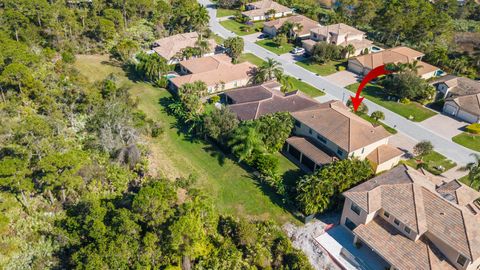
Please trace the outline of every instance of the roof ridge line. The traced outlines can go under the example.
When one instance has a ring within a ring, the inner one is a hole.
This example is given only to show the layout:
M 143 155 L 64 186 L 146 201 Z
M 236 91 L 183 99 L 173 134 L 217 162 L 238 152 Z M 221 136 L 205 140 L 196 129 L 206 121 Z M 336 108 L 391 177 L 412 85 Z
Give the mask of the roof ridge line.
M 420 235 L 419 221 L 419 218 L 417 208 L 416 198 L 417 194 L 414 187 L 415 183 L 412 183 L 413 202 L 415 211 L 415 215 L 417 231 Z M 422 200 L 423 202 L 423 198 L 422 196 Z
M 469 235 L 466 229 L 466 224 L 464 215 L 464 211 L 461 210 L 461 209 L 457 209 L 460 210 L 461 215 L 463 223 L 463 230 L 465 234 L 467 242 L 468 249 L 470 254 L 469 253 L 470 259 L 472 262 L 473 260 L 473 254 L 470 241 Z

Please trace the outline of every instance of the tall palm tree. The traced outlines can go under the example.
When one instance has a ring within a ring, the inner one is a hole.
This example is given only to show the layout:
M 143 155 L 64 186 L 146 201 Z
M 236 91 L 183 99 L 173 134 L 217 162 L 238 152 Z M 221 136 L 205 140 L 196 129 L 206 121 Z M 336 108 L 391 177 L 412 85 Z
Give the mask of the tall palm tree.
M 346 58 L 349 59 L 351 55 L 355 53 L 355 49 L 354 45 L 350 44 L 348 44 L 344 49 L 345 55 L 346 53 Z
M 245 160 L 250 158 L 255 151 L 263 152 L 264 150 L 263 141 L 261 140 L 257 130 L 254 124 L 247 124 L 242 126 L 235 130 L 235 131 L 228 143 L 231 147 L 232 151 L 239 159 L 239 161 Z
M 469 185 L 473 188 L 479 191 L 480 187 L 480 155 L 478 154 L 472 154 L 473 158 L 474 157 L 475 161 L 469 163 L 465 166 L 460 168 L 460 170 L 464 171 L 468 171 L 468 177 Z
M 279 62 L 271 58 L 267 58 L 266 62 L 262 64 L 255 74 L 252 80 L 256 83 L 262 83 L 266 81 L 277 79 L 281 78 L 283 74 L 283 70 L 281 67 Z
M 202 37 L 200 37 L 196 42 L 196 46 L 199 50 L 201 54 L 202 55 L 206 54 L 209 50 L 210 49 L 209 47 L 210 45 L 207 39 L 205 39 Z
M 418 74 L 418 70 L 423 67 L 424 66 L 422 66 L 417 63 L 419 63 L 418 60 L 414 60 L 413 62 L 409 63 L 406 64 L 406 69 L 411 71 L 417 74 Z

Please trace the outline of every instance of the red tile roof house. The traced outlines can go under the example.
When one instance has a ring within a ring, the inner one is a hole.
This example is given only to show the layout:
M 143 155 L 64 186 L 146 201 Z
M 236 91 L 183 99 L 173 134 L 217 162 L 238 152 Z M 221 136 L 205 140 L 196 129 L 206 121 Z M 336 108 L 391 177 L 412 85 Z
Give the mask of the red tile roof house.
M 197 42 L 200 37 L 197 32 L 193 32 L 189 33 L 184 33 L 162 38 L 155 41 L 152 46 L 153 47 L 153 51 L 168 61 L 168 64 L 175 64 L 182 60 L 177 58 L 177 54 L 183 49 L 190 47 L 196 47 Z M 203 56 L 209 56 L 214 54 L 217 43 L 212 39 L 208 39 L 209 49 L 207 53 Z
M 479 201 L 480 193 L 462 184 L 456 180 L 450 181 L 445 178 L 432 175 L 424 171 L 418 171 L 404 165 L 400 165 L 393 169 L 355 187 L 343 193 L 345 200 L 340 224 L 353 233 L 355 243 L 359 243 L 371 249 L 391 265 L 391 269 L 456 269 L 475 270 L 480 266 L 480 205 Z
M 284 149 L 285 153 L 307 171 L 312 171 L 335 160 L 348 158 L 353 156 L 369 160 L 377 173 L 391 168 L 398 163 L 400 158 L 404 154 L 399 149 L 389 146 L 388 141 L 390 134 L 381 126 L 374 127 L 371 123 L 350 112 L 348 108 L 339 101 L 333 101 L 325 103 L 319 103 L 299 91 L 283 94 L 279 91 L 272 88 L 269 84 L 242 88 L 225 93 L 229 109 L 236 114 L 240 120 L 247 120 L 256 119 L 263 115 L 278 112 L 290 112 L 295 120 L 294 136 L 287 140 Z
M 217 55 L 186 60 L 179 63 L 181 71 L 186 75 L 173 78 L 170 79 L 170 88 L 175 91 L 183 85 L 187 83 L 192 83 L 196 81 L 203 81 L 207 86 L 209 95 L 211 94 L 247 85 L 250 81 L 256 66 L 248 62 L 243 62 L 239 64 L 232 64 L 230 57 L 224 54 L 217 54 Z
M 249 3 L 246 6 L 246 11 L 242 12 L 242 15 L 248 17 L 252 21 L 259 21 L 268 19 L 273 18 L 278 18 L 286 16 L 293 14 L 293 9 L 282 5 L 274 1 L 270 0 L 263 0 L 255 2 Z M 275 10 L 275 14 L 269 16 L 265 14 L 271 10 Z
M 418 73 L 423 79 L 427 79 L 438 76 L 442 72 L 439 68 L 419 60 L 425 55 L 422 53 L 407 47 L 395 47 L 397 48 L 388 49 L 379 52 L 362 55 L 352 58 L 348 60 L 348 70 L 361 75 L 365 75 L 373 69 L 379 66 L 387 64 L 407 63 L 411 63 L 417 59 L 419 68 Z
M 339 45 L 345 47 L 350 44 L 355 47 L 355 52 L 351 55 L 354 56 L 360 55 L 366 48 L 369 52 L 373 46 L 373 42 L 365 38 L 365 33 L 355 28 L 345 24 L 341 23 L 330 25 L 317 27 L 310 30 L 310 39 L 302 41 L 302 46 L 308 52 L 312 52 L 314 46 L 319 42 L 327 42 L 331 44 Z

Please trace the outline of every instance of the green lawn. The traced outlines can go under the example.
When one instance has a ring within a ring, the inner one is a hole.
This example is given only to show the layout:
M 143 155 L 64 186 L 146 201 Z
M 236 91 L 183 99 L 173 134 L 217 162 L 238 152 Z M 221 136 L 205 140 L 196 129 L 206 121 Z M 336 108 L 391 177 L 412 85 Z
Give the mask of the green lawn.
M 420 104 L 415 102 L 411 102 L 408 104 L 404 104 L 394 101 L 387 100 L 387 95 L 383 93 L 383 88 L 380 86 L 372 84 L 368 84 L 363 90 L 361 95 L 367 99 L 400 115 L 415 122 L 420 122 L 433 116 L 437 114 L 435 112 L 424 107 Z M 359 83 L 356 83 L 345 87 L 349 90 L 355 93 L 357 90 Z
M 309 84 L 299 80 L 300 79 L 293 78 L 294 84 L 294 88 L 297 89 L 298 89 L 311 97 L 316 97 L 325 95 L 326 94 L 322 91 Z
M 224 39 L 218 35 L 216 34 L 212 34 L 213 39 L 214 39 L 217 44 L 222 44 L 224 43 Z
M 331 61 L 327 63 L 323 64 L 320 64 L 316 63 L 309 59 L 307 59 L 303 61 L 296 62 L 296 64 L 312 72 L 321 76 L 326 76 L 335 73 L 339 71 L 339 67 L 342 66 L 346 68 L 347 64 L 347 60 L 341 61 Z
M 423 162 L 427 164 L 427 168 L 426 169 L 430 172 L 437 175 L 441 173 L 443 173 L 434 167 L 442 166 L 446 169 L 443 171 L 446 171 L 456 166 L 456 163 L 452 161 L 447 159 L 446 157 L 442 155 L 437 152 L 433 151 L 432 153 L 426 155 L 413 158 L 409 160 L 405 161 L 406 164 L 414 168 L 417 168 L 417 161 L 419 160 L 423 160 Z
M 217 18 L 225 17 L 227 16 L 231 16 L 235 15 L 238 11 L 239 12 L 238 10 L 227 9 L 221 8 L 217 8 Z
M 231 31 L 240 36 L 252 34 L 256 32 L 256 29 L 263 26 L 263 22 L 255 22 L 253 26 L 252 25 L 252 29 L 250 32 L 246 32 L 241 30 L 242 26 L 246 26 L 245 25 L 236 21 L 232 19 L 228 19 L 230 20 L 221 21 L 220 24 L 227 29 Z
M 452 138 L 452 142 L 453 141 L 467 148 L 480 152 L 480 135 L 471 134 L 466 132 L 464 132 Z
M 139 108 L 151 118 L 164 124 L 166 128 L 164 134 L 158 138 L 149 141 L 148 149 L 151 157 L 149 166 L 150 170 L 155 169 L 159 175 L 164 175 L 170 179 L 191 174 L 197 177 L 197 186 L 210 194 L 214 200 L 216 207 L 221 213 L 255 219 L 268 220 L 273 220 L 280 224 L 299 221 L 287 210 L 280 197 L 271 190 L 258 182 L 250 171 L 240 166 L 233 160 L 223 154 L 211 145 L 200 141 L 193 141 L 182 133 L 177 126 L 175 118 L 166 114 L 163 109 L 166 99 L 172 95 L 168 91 L 153 87 L 149 84 L 140 82 L 136 83 L 127 79 L 120 68 L 103 64 L 109 57 L 99 56 L 79 56 L 76 65 L 83 74 L 93 81 L 104 79 L 109 73 L 116 73 L 123 87 L 128 87 L 133 97 L 138 99 Z M 287 160 L 280 159 L 284 173 L 296 170 L 293 165 Z
M 357 113 L 357 115 L 358 115 L 369 122 L 375 125 L 375 126 L 380 125 L 382 125 L 388 132 L 392 134 L 396 134 L 397 132 L 397 130 L 385 124 L 380 121 L 377 121 L 372 118 L 367 114 L 361 113 Z
M 280 47 L 270 39 L 263 39 L 265 40 L 260 40 L 255 43 L 274 53 L 278 55 L 288 53 L 293 49 L 294 45 L 287 43 L 281 47 Z
M 261 66 L 261 65 L 266 62 L 262 59 L 251 53 L 244 53 L 240 56 L 239 61 L 239 62 L 243 62 L 247 61 L 257 66 Z

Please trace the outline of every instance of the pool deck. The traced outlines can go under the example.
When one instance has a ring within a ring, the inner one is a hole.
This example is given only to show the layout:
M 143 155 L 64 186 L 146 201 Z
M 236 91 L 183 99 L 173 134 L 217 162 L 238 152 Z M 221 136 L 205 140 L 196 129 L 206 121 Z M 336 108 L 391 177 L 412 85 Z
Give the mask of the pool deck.
M 348 270 L 354 270 L 358 269 L 365 270 L 382 270 L 390 267 L 391 266 L 367 246 L 363 245 L 358 249 L 353 243 L 354 237 L 352 233 L 340 225 L 336 225 L 322 234 L 315 238 L 315 240 L 322 248 L 326 250 L 331 258 L 342 268 Z

